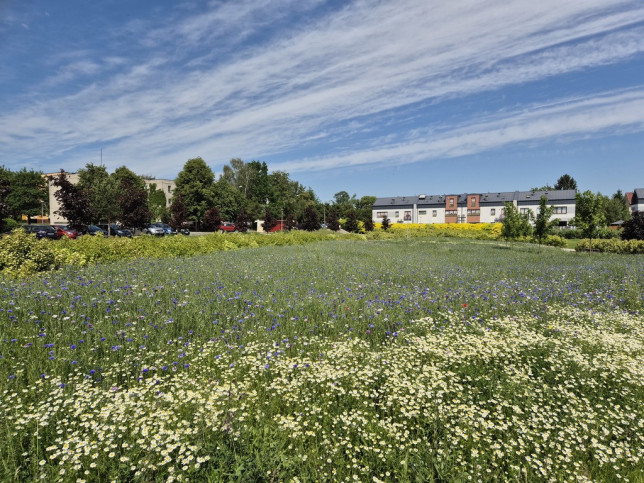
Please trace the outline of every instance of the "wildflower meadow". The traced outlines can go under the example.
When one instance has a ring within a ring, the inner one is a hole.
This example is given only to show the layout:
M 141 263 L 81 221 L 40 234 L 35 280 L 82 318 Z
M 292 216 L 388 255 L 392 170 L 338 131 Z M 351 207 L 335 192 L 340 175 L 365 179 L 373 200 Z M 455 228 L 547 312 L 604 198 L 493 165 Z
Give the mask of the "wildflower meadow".
M 24 279 L 0 278 L 0 481 L 374 481 L 644 481 L 644 257 L 566 252 L 554 248 L 450 238 L 405 238 L 388 240 L 335 240 L 295 246 L 266 246 L 175 258 L 145 258 L 65 268 Z

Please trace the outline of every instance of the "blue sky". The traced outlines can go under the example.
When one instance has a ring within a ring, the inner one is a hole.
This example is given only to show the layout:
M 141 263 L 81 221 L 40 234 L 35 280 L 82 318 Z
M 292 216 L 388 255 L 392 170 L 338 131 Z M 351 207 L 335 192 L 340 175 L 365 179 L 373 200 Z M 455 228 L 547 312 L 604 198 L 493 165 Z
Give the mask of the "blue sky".
M 266 161 L 270 171 L 281 170 L 313 189 L 323 202 L 342 189 L 359 197 L 522 190 L 555 182 L 565 172 L 576 178 L 579 188 L 610 194 L 644 186 L 644 2 L 608 0 L 565 2 L 558 0 L 450 0 L 343 1 L 301 0 L 172 1 L 0 0 L 0 163 L 13 170 L 25 167 L 49 172 L 79 169 L 102 161 L 110 171 L 124 164 L 138 173 L 173 179 L 188 159 L 200 156 L 219 174 L 231 158 Z

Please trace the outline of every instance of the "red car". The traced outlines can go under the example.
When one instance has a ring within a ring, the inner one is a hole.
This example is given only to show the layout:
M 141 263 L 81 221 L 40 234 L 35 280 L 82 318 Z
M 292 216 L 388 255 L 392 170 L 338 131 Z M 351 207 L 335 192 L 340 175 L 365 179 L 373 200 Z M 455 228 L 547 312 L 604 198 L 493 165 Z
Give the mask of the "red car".
M 72 239 L 76 239 L 78 235 L 76 231 L 68 228 L 67 226 L 63 225 L 51 225 L 57 232 L 57 238 L 59 239 L 64 236 L 66 236 Z
M 228 232 L 234 232 L 236 231 L 236 227 L 234 223 L 228 222 L 222 222 L 219 229 L 221 233 Z

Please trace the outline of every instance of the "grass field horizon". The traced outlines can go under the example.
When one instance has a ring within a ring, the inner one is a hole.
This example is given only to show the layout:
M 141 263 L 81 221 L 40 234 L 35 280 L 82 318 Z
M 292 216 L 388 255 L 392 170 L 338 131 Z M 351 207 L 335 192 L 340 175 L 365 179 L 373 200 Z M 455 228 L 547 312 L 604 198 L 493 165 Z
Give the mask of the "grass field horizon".
M 0 288 L 0 419 L 5 433 L 0 450 L 2 480 L 87 481 L 463 481 L 644 481 L 644 319 L 643 310 L 644 257 L 574 253 L 551 248 L 456 239 L 414 238 L 378 241 L 327 241 L 304 246 L 258 247 L 184 258 L 138 260 L 64 269 L 24 280 L 3 279 Z

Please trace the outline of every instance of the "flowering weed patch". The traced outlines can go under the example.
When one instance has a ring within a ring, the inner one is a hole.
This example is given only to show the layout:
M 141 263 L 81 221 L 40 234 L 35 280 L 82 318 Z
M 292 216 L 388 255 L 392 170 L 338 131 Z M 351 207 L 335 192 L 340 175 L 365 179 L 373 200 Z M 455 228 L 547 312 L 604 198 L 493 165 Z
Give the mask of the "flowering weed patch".
M 525 249 L 509 249 L 486 243 L 413 239 L 377 242 L 339 241 L 302 246 L 256 248 L 181 259 L 136 261 L 55 272 L 29 282 L 5 281 L 0 287 L 0 417 L 5 436 L 0 451 L 2 480 L 99 481 L 245 480 L 250 481 L 424 481 L 497 480 L 558 481 L 640 481 L 644 463 L 644 317 L 641 313 L 644 260 Z

